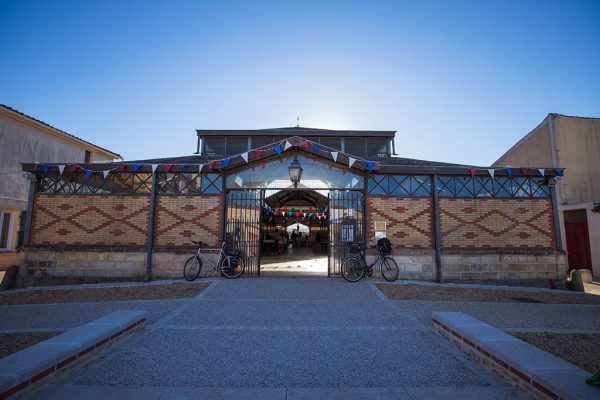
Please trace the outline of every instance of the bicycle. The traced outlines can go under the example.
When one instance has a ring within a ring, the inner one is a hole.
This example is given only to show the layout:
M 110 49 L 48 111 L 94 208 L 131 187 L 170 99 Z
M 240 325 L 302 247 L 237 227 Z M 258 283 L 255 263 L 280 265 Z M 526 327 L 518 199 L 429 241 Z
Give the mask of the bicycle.
M 196 254 L 188 259 L 184 266 L 184 278 L 188 281 L 193 281 L 199 276 L 204 260 L 210 264 L 215 272 L 220 272 L 226 277 L 231 279 L 239 277 L 244 272 L 245 264 L 243 257 L 238 252 L 232 252 L 228 255 L 225 249 L 226 249 L 227 242 L 224 241 L 220 249 L 216 248 L 202 248 L 203 242 L 201 241 L 191 241 L 199 246 Z M 219 250 L 219 258 L 216 264 L 203 254 L 205 252 L 215 252 Z
M 352 254 L 343 259 L 341 268 L 343 277 L 350 282 L 356 282 L 363 278 L 365 274 L 370 277 L 373 273 L 373 266 L 379 262 L 380 271 L 382 275 L 387 281 L 392 282 L 398 278 L 398 267 L 393 258 L 388 256 L 391 252 L 391 244 L 388 240 L 380 244 L 381 238 L 376 245 L 370 248 L 377 248 L 379 252 L 378 258 L 372 264 L 368 265 L 365 260 L 364 252 L 358 243 L 352 245 L 358 248 L 359 254 Z

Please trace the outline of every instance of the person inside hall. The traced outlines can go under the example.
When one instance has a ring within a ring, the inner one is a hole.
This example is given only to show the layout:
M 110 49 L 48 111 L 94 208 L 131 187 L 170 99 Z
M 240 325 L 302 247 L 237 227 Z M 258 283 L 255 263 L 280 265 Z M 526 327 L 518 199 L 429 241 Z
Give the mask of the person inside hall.
M 291 239 L 293 248 L 295 248 L 297 247 L 296 240 L 298 236 L 297 232 L 294 230 L 293 232 L 292 230 Z
M 281 240 L 281 235 L 280 235 L 278 230 L 276 229 L 272 235 L 272 239 L 274 240 L 273 246 L 274 254 L 279 254 L 279 243 Z

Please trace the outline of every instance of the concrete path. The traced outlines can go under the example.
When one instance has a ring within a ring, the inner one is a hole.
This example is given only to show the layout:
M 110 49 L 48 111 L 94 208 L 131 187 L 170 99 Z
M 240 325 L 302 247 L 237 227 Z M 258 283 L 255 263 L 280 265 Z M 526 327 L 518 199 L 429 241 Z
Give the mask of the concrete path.
M 432 315 L 420 316 L 421 309 L 403 306 L 403 302 L 387 301 L 377 289 L 366 281 L 350 284 L 341 279 L 305 278 L 243 278 L 236 280 L 218 280 L 193 300 L 183 300 L 154 303 L 161 309 L 149 322 L 147 330 L 69 374 L 61 376 L 32 393 L 27 393 L 27 398 L 75 399 L 116 398 L 164 399 L 177 398 L 321 399 L 454 398 L 481 398 L 500 399 L 523 398 L 520 393 L 508 386 L 433 333 L 427 321 Z M 89 311 L 96 307 L 88 303 Z

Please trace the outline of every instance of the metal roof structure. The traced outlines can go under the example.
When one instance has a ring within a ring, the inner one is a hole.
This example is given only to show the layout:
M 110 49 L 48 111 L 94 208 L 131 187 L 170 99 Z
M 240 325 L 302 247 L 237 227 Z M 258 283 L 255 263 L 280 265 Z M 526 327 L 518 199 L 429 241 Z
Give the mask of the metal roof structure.
M 198 137 L 217 136 L 276 136 L 287 137 L 296 136 L 309 137 L 313 136 L 328 137 L 389 137 L 394 138 L 396 131 L 382 131 L 360 130 L 337 130 L 312 128 L 296 126 L 294 127 L 289 127 L 262 129 L 238 130 L 196 130 Z

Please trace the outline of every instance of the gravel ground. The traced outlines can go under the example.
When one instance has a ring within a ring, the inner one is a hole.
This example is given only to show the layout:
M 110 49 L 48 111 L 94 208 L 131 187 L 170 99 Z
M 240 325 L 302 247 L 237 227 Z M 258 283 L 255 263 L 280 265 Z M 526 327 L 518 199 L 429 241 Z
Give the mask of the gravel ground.
M 596 334 L 575 334 L 541 333 L 527 333 L 513 332 L 512 335 L 533 345 L 543 350 L 567 361 L 593 374 L 600 371 L 600 333 Z
M 518 291 L 491 289 L 469 288 L 462 288 L 442 286 L 428 286 L 408 284 L 386 284 L 380 283 L 376 285 L 387 297 L 393 300 L 445 301 L 482 302 L 537 303 L 562 304 L 577 304 L 600 305 L 600 296 L 588 294 L 558 292 L 556 293 L 528 291 Z M 524 301 L 517 300 L 522 298 Z
M 14 292 L 12 293 L 8 292 L 0 294 L 0 305 L 42 304 L 61 303 L 84 302 L 111 301 L 139 300 L 186 298 L 194 297 L 207 287 L 210 283 L 202 282 L 197 283 L 182 283 L 166 285 L 156 285 L 113 287 L 94 288 L 46 290 L 38 290 Z
M 0 358 L 4 358 L 11 354 L 19 351 L 57 335 L 62 332 L 30 332 L 26 333 L 0 333 Z

